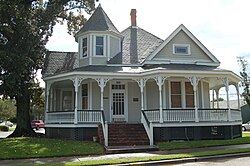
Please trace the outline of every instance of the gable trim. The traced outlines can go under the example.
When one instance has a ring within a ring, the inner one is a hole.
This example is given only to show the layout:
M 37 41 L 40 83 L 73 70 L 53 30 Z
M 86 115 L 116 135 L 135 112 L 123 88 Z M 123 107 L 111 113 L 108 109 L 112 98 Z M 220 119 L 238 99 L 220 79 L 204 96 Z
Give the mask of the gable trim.
M 173 31 L 169 37 L 167 37 L 165 41 L 157 48 L 156 49 L 144 62 L 144 63 L 153 59 L 156 55 L 158 53 L 175 37 L 181 30 L 184 30 L 182 31 L 192 39 L 195 43 L 196 44 L 206 53 L 209 57 L 210 58 L 217 64 L 220 64 L 220 62 L 205 46 L 190 32 L 182 23 L 177 29 Z

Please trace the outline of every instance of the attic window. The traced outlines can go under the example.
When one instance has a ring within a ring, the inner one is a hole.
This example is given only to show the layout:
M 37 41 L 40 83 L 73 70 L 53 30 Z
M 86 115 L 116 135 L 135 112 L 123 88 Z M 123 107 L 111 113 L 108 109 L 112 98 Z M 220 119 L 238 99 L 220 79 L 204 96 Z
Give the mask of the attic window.
M 87 38 L 83 38 L 82 41 L 82 57 L 86 57 L 87 55 Z
M 190 45 L 186 44 L 174 44 L 173 47 L 173 54 L 184 55 L 190 55 Z

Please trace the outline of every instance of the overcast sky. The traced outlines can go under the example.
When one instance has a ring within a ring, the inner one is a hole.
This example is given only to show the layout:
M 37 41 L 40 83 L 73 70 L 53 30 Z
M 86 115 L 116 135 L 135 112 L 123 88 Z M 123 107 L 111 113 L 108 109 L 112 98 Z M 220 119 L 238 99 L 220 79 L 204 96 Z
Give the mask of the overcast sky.
M 100 0 L 96 5 L 97 7 L 100 2 L 102 7 L 118 30 L 121 31 L 130 26 L 130 10 L 133 8 L 137 9 L 137 25 L 147 31 L 159 37 L 164 40 L 181 24 L 184 24 L 221 62 L 220 68 L 232 70 L 239 75 L 239 67 L 236 56 L 248 56 L 250 61 L 250 45 L 249 41 L 250 37 L 250 18 L 250 0 L 153 0 Z M 57 25 L 54 30 L 54 33 L 47 45 L 47 48 L 52 51 L 77 51 L 77 44 L 74 39 L 74 37 L 67 34 L 66 27 Z

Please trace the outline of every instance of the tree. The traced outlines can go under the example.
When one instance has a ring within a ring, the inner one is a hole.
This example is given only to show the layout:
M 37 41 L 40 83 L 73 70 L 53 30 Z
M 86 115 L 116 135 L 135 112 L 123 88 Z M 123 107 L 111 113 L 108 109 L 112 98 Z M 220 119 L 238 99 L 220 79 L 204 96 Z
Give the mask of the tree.
M 53 32 L 53 28 L 58 22 L 62 23 L 67 22 L 68 28 L 68 32 L 73 35 L 86 21 L 82 13 L 82 10 L 89 14 L 94 10 L 95 2 L 94 0 L 10 0 L 0 0 L 0 94 L 5 98 L 14 98 L 16 101 L 17 112 L 16 116 L 17 118 L 17 126 L 11 137 L 22 136 L 34 136 L 35 134 L 30 125 L 30 103 L 32 87 L 34 84 L 34 80 L 37 70 L 42 68 L 43 60 L 46 50 L 45 46 Z
M 247 103 L 249 106 L 250 104 L 250 91 L 249 87 L 250 81 L 249 83 L 250 79 L 250 78 L 247 72 L 248 68 L 248 62 L 243 58 L 245 57 L 236 57 L 238 58 L 238 62 L 242 70 L 240 73 L 241 77 L 242 77 L 241 86 L 243 87 L 243 91 L 242 95 Z
M 0 100 L 0 120 L 6 120 L 14 118 L 16 113 L 15 100 L 7 99 L 3 100 Z
M 44 120 L 44 112 L 45 96 L 45 88 L 41 87 L 39 87 L 39 85 L 35 84 L 37 85 L 32 88 L 31 97 L 31 101 L 30 105 L 31 111 L 31 117 L 34 119 L 40 119 Z

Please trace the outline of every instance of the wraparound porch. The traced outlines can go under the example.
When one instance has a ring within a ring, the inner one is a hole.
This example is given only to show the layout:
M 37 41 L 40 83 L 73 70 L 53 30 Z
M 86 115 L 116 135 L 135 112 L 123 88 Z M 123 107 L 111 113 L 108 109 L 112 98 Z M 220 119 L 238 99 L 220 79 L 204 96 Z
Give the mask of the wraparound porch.
M 73 128 L 96 127 L 101 123 L 106 146 L 108 143 L 108 123 L 112 122 L 125 123 L 142 123 L 148 136 L 151 146 L 154 142 L 154 128 L 161 127 L 203 126 L 226 125 L 241 125 L 241 116 L 239 111 L 230 108 L 229 93 L 229 86 L 234 85 L 238 94 L 238 88 L 237 79 L 230 75 L 226 77 L 222 74 L 217 74 L 209 73 L 205 75 L 201 73 L 190 75 L 183 73 L 167 73 L 161 72 L 156 74 L 147 74 L 139 76 L 135 74 L 130 76 L 126 74 L 117 76 L 104 76 L 82 75 L 79 73 L 73 77 L 56 78 L 47 82 L 46 93 L 46 107 L 45 120 L 47 128 L 56 128 L 71 127 Z M 210 109 L 210 103 L 209 90 L 219 89 L 224 86 L 227 97 L 227 109 Z
M 160 121 L 160 109 L 156 109 L 152 110 L 145 110 L 141 111 L 141 122 L 143 125 L 148 136 L 151 146 L 154 142 L 154 130 L 160 127 L 166 127 L 164 128 L 175 127 L 185 127 L 185 128 L 193 126 L 200 127 L 216 126 L 220 126 L 241 125 L 241 111 L 234 109 L 198 109 L 198 122 L 195 116 L 195 109 L 163 109 L 163 122 Z M 65 126 L 74 125 L 75 127 L 79 125 L 80 126 L 84 125 L 86 127 L 98 127 L 98 123 L 102 125 L 104 140 L 104 144 L 108 147 L 108 139 L 109 141 L 108 134 L 108 123 L 105 119 L 104 111 L 100 110 L 78 110 L 75 116 L 75 111 L 71 111 L 63 112 L 52 112 L 48 113 L 48 118 L 47 122 L 46 127 L 50 127 L 54 125 L 59 124 Z M 77 117 L 77 120 L 73 119 Z M 230 114 L 228 113 L 230 110 Z M 231 115 L 231 117 L 228 116 Z

